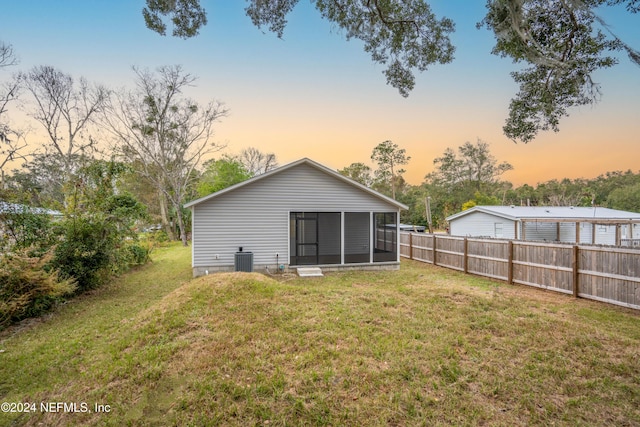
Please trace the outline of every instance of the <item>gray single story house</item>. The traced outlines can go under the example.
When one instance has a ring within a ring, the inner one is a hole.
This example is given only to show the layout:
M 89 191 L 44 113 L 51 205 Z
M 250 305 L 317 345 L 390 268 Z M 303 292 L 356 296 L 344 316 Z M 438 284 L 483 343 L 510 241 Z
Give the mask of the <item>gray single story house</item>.
M 460 236 L 546 241 L 624 246 L 640 246 L 640 214 L 600 207 L 506 206 L 477 206 L 447 217 L 450 227 L 450 234 Z
M 342 268 L 375 269 L 398 269 L 400 258 L 398 233 L 400 210 L 408 207 L 309 159 L 304 158 L 186 204 L 192 215 L 192 264 L 194 276 L 220 271 L 263 271 L 272 272 L 294 269 L 298 267 L 318 266 L 325 270 Z M 246 262 L 252 263 L 247 270 Z

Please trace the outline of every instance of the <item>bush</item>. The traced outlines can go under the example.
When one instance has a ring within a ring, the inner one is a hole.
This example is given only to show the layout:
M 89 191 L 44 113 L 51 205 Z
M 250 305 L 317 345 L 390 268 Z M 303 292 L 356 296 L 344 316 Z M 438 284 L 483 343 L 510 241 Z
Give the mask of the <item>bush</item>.
M 64 296 L 73 293 L 76 288 L 74 279 L 62 279 L 57 270 L 47 270 L 47 265 L 51 259 L 51 253 L 47 254 L 43 257 L 29 257 L 27 249 L 13 254 L 3 256 L 0 262 L 0 328 L 4 327 L 11 323 L 30 317 L 38 316 L 49 310 L 52 306 Z
M 55 248 L 52 263 L 53 268 L 58 269 L 63 278 L 75 278 L 77 282 L 78 292 L 83 292 L 97 287 L 106 279 L 115 257 L 115 245 L 105 223 L 94 221 L 88 218 L 77 218 L 68 221 L 65 228 L 64 238 Z
M 149 260 L 152 246 L 146 247 L 138 243 L 128 243 L 117 251 L 116 259 L 113 263 L 112 268 L 112 272 L 116 274 L 124 272 L 131 268 L 133 266 L 146 264 Z
M 118 274 L 124 272 L 134 265 L 140 265 L 147 262 L 151 251 L 132 240 L 128 241 L 111 223 L 97 219 L 87 218 L 76 218 L 66 222 L 64 237 L 54 250 L 53 267 L 60 270 L 62 277 L 67 278 L 76 278 L 79 293 L 96 288 L 105 282 L 111 274 Z
M 2 236 L 1 249 L 5 251 L 11 251 L 29 248 L 36 253 L 44 254 L 55 242 L 56 237 L 55 228 L 52 223 L 51 219 L 48 214 L 36 212 L 29 207 L 15 204 L 5 204 L 4 210 L 0 215 L 0 226 L 2 230 Z
M 138 244 L 133 244 L 126 247 L 131 256 L 131 265 L 140 265 L 144 264 L 149 261 L 150 250 Z
M 149 234 L 150 240 L 154 241 L 153 242 L 161 244 L 162 243 L 167 243 L 171 240 L 170 239 L 166 231 L 164 230 L 157 230 L 150 233 Z

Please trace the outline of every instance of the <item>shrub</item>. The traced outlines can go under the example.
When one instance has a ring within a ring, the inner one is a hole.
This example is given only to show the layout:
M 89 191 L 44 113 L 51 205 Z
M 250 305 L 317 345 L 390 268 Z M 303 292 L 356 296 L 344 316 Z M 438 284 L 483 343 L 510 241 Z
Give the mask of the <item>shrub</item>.
M 99 286 L 108 275 L 109 269 L 115 258 L 115 247 L 113 239 L 108 230 L 108 224 L 97 221 L 93 221 L 89 218 L 75 218 L 65 223 L 65 232 L 63 240 L 56 246 L 51 264 L 53 268 L 58 269 L 63 278 L 76 278 L 79 293 Z
M 118 274 L 126 271 L 133 266 L 142 265 L 149 261 L 151 250 L 151 246 L 146 247 L 139 243 L 129 243 L 117 250 L 116 258 L 112 266 L 112 272 Z
M 83 292 L 100 286 L 112 274 L 118 274 L 124 272 L 134 265 L 140 265 L 147 262 L 151 251 L 133 240 L 127 241 L 123 233 L 119 232 L 113 222 L 105 221 L 95 218 L 83 218 L 70 219 L 65 225 L 65 233 L 63 239 L 55 248 L 52 263 L 53 267 L 60 270 L 62 277 L 67 278 L 76 278 L 79 292 Z
M 55 230 L 50 217 L 46 214 L 25 206 L 14 204 L 5 204 L 3 211 L 0 215 L 0 226 L 2 229 L 2 237 L 1 248 L 5 251 L 11 251 L 29 248 L 34 252 L 42 254 L 46 252 L 55 242 L 56 237 Z
M 140 265 L 144 264 L 149 261 L 150 250 L 138 244 L 133 244 L 126 247 L 130 254 L 132 260 L 131 265 Z
M 150 232 L 150 237 L 154 242 L 161 243 L 166 243 L 170 241 L 170 239 L 166 231 L 164 230 L 158 230 L 151 233 Z
M 146 218 L 146 208 L 128 193 L 120 193 L 116 191 L 115 183 L 120 175 L 127 169 L 126 165 L 113 161 L 96 160 L 78 171 L 77 175 L 67 185 L 67 201 L 66 218 L 60 223 L 63 230 L 62 240 L 56 247 L 52 266 L 60 270 L 63 277 L 76 279 L 79 293 L 100 286 L 111 274 L 125 271 L 137 258 L 127 247 L 134 237 L 133 227 L 136 221 Z
M 46 266 L 51 261 L 51 253 L 47 253 L 44 257 L 34 257 L 29 255 L 27 249 L 12 254 L 3 256 L 0 262 L 0 328 L 4 327 L 13 322 L 30 317 L 38 316 L 49 310 L 52 306 L 64 296 L 73 293 L 76 288 L 75 281 L 71 279 L 62 279 L 57 270 L 48 270 Z

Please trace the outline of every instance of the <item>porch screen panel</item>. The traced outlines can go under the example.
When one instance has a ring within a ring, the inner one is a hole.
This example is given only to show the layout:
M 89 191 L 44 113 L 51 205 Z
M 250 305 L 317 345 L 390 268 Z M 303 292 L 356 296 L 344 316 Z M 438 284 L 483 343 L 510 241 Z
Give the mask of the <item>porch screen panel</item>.
M 341 260 L 340 252 L 341 248 L 341 213 L 328 213 L 322 212 L 318 214 L 318 264 L 339 264 Z
M 385 213 L 374 213 L 374 239 L 375 243 L 373 256 L 374 262 L 397 261 L 397 236 L 396 227 L 397 221 L 395 212 L 387 212 Z
M 317 213 L 297 212 L 290 213 L 290 251 L 291 255 L 290 264 L 295 265 L 312 265 L 318 263 L 318 220 Z
M 366 263 L 370 262 L 370 212 L 358 212 L 354 213 L 348 212 L 345 215 L 344 249 L 345 253 L 344 257 L 345 263 Z
M 291 212 L 290 217 L 290 265 L 299 265 L 339 264 L 341 260 L 341 218 L 340 213 L 312 212 Z

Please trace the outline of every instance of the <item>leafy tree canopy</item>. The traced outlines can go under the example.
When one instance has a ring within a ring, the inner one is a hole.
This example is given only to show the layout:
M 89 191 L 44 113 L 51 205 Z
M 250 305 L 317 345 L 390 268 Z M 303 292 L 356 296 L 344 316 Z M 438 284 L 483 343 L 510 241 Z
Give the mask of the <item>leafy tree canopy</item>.
M 476 143 L 465 142 L 462 146 L 458 147 L 458 155 L 451 148 L 447 148 L 441 157 L 434 159 L 436 170 L 432 173 L 426 176 L 427 181 L 452 189 L 457 186 L 468 186 L 472 192 L 482 191 L 498 182 L 501 175 L 514 168 L 507 162 L 498 163 L 497 159 L 490 153 L 490 148 L 488 143 L 478 139 Z
M 376 146 L 372 151 L 371 160 L 378 164 L 378 169 L 374 172 L 376 180 L 383 186 L 377 190 L 380 191 L 387 186 L 391 188 L 391 197 L 395 199 L 397 189 L 405 184 L 402 175 L 406 170 L 400 168 L 401 165 L 406 165 L 412 157 L 406 155 L 406 150 L 401 148 L 390 140 L 386 140 Z
M 617 50 L 626 51 L 632 61 L 640 65 L 640 53 L 615 35 L 597 12 L 602 6 L 624 6 L 630 14 L 640 11 L 640 0 L 487 0 L 487 14 L 478 25 L 495 33 L 496 43 L 492 53 L 526 65 L 511 75 L 520 88 L 510 104 L 504 134 L 515 141 L 530 142 L 541 131 L 558 131 L 560 118 L 567 116 L 570 107 L 596 103 L 599 99 L 600 87 L 592 78 L 594 71 L 616 65 L 617 59 L 610 55 Z M 322 17 L 341 29 L 348 40 L 353 38 L 361 40 L 373 61 L 386 67 L 384 73 L 388 83 L 406 97 L 415 85 L 415 71 L 426 71 L 432 64 L 446 64 L 453 60 L 454 49 L 450 37 L 455 27 L 454 22 L 446 17 L 439 18 L 432 11 L 428 0 L 310 0 Z M 143 13 L 147 27 L 161 34 L 166 34 L 168 21 L 173 25 L 173 36 L 185 38 L 196 36 L 200 28 L 207 24 L 206 13 L 199 0 L 148 0 Z M 289 15 L 300 0 L 247 0 L 246 13 L 257 27 L 267 29 L 282 37 Z
M 640 212 L 640 182 L 632 186 L 617 188 L 610 193 L 607 200 L 610 207 L 617 209 L 635 212 Z
M 204 164 L 205 168 L 197 187 L 198 194 L 202 197 L 248 179 L 253 175 L 245 168 L 240 160 L 232 157 L 224 157 L 217 160 L 210 160 Z
M 372 171 L 370 167 L 361 162 L 357 162 L 350 165 L 342 169 L 338 170 L 338 173 L 351 179 L 361 184 L 369 187 L 373 185 Z
M 487 195 L 477 191 L 476 192 L 473 199 L 467 201 L 467 202 L 463 203 L 461 209 L 466 210 L 470 209 L 476 206 L 485 206 L 500 205 L 500 200 L 495 196 Z
M 384 73 L 389 84 L 398 89 L 403 96 L 407 96 L 415 84 L 414 70 L 425 71 L 433 63 L 449 63 L 453 58 L 454 48 L 449 39 L 449 35 L 454 29 L 454 22 L 447 18 L 437 19 L 428 4 L 422 0 L 407 0 L 399 1 L 377 0 L 363 2 L 359 0 L 314 0 L 313 4 L 323 18 L 338 26 L 344 33 L 347 40 L 354 38 L 363 41 L 365 51 L 371 55 L 373 61 L 386 66 Z M 184 38 L 195 36 L 200 28 L 206 24 L 206 13 L 199 0 L 147 0 L 147 7 L 142 11 L 147 27 L 163 35 L 167 33 L 166 19 L 170 20 L 173 25 L 173 35 Z M 287 17 L 300 0 L 267 1 L 261 0 L 249 0 L 249 5 L 245 8 L 246 13 L 257 27 L 265 28 L 282 38 L 287 23 Z

